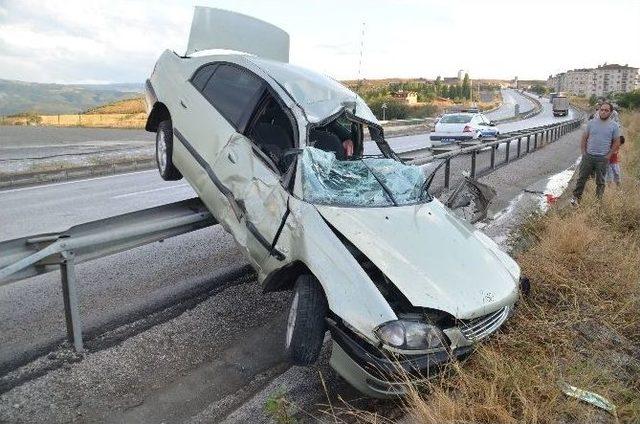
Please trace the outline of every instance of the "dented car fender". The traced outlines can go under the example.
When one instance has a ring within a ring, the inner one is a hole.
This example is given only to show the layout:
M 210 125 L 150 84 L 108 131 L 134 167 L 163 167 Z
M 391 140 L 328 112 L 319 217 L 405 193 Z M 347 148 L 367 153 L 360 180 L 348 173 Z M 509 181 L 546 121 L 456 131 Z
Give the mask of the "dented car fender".
M 279 239 L 276 248 L 287 256 L 287 263 L 302 261 L 322 285 L 330 310 L 349 324 L 375 345 L 379 342 L 373 330 L 383 323 L 397 319 L 396 315 L 388 303 L 360 265 L 340 240 L 330 229 L 325 221 L 314 206 L 290 196 L 289 207 L 290 213 Z M 267 264 L 258 279 L 262 282 L 269 273 L 283 266 L 283 262 L 278 262 L 274 257 L 265 262 L 272 265 L 272 270 Z

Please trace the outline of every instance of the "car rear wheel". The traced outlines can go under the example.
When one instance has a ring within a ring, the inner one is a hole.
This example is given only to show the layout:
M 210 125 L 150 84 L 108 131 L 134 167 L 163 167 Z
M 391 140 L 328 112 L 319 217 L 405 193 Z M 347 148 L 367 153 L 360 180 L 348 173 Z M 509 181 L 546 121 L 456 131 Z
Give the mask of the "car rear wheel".
M 156 135 L 156 161 L 160 176 L 166 181 L 182 179 L 182 175 L 174 165 L 172 160 L 173 146 L 173 135 L 172 124 L 170 120 L 166 120 L 159 123 Z
M 285 352 L 290 361 L 296 365 L 310 365 L 316 361 L 321 349 L 327 327 L 325 320 L 328 309 L 327 302 L 322 288 L 319 282 L 314 276 L 306 274 L 298 277 L 295 285 L 293 297 L 288 317 L 285 339 Z

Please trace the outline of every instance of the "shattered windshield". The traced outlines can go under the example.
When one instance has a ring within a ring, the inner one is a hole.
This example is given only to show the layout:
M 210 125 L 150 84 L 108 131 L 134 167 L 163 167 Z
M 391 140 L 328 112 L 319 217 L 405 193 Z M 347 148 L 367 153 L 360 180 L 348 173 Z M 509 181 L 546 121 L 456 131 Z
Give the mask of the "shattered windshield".
M 344 206 L 379 207 L 407 205 L 427 201 L 431 199 L 422 189 L 425 179 L 425 175 L 420 167 L 406 165 L 392 159 L 373 157 L 366 157 L 361 159 L 341 161 L 336 159 L 335 154 L 311 147 L 306 147 L 302 154 L 302 172 L 304 200 L 317 204 Z

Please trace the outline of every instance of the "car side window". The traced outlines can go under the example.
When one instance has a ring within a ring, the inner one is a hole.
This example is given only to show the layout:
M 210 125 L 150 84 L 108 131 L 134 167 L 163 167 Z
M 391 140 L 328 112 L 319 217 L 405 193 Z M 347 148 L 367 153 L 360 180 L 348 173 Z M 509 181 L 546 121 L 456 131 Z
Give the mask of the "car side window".
M 205 97 L 237 130 L 242 131 L 255 107 L 264 88 L 264 84 L 261 80 L 250 73 L 232 65 L 221 64 L 215 70 L 213 74 L 206 84 L 202 92 Z
M 285 153 L 290 149 L 294 147 L 294 133 L 291 121 L 281 106 L 269 92 L 259 105 L 247 130 L 246 135 L 275 166 L 274 172 L 285 173 L 293 159 L 293 156 L 285 157 Z
M 208 64 L 198 69 L 191 79 L 191 82 L 198 91 L 202 91 L 205 85 L 213 73 L 218 64 Z

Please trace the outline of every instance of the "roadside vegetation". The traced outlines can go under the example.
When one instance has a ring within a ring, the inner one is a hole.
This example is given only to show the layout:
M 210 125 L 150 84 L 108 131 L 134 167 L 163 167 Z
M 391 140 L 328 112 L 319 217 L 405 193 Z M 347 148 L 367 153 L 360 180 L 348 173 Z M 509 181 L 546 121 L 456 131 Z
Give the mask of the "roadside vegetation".
M 7 125 L 38 125 L 68 127 L 122 128 L 144 128 L 146 121 L 146 109 L 144 99 L 140 97 L 112 102 L 89 110 L 79 114 L 40 115 L 35 113 L 28 112 L 2 118 L 2 124 Z
M 477 86 L 473 86 L 470 77 L 466 75 L 460 83 L 448 84 L 439 76 L 433 81 L 423 79 L 409 80 L 380 80 L 346 81 L 345 85 L 359 94 L 368 104 L 377 118 L 383 120 L 421 118 L 436 116 L 453 105 L 477 106 L 484 110 L 495 108 L 500 104 L 499 89 L 498 85 L 481 84 L 479 88 L 483 94 L 482 98 L 489 101 L 481 101 Z M 404 99 L 408 93 L 416 93 L 416 103 L 408 103 Z M 384 112 L 382 105 L 386 105 Z
M 519 237 L 529 241 L 529 247 L 516 256 L 524 274 L 531 279 L 532 290 L 529 297 L 521 299 L 516 313 L 504 331 L 481 346 L 465 365 L 454 365 L 450 372 L 414 391 L 407 400 L 407 410 L 412 421 L 424 423 L 461 422 L 488 423 L 531 423 L 640 422 L 640 268 L 640 148 L 640 111 L 622 115 L 627 138 L 621 154 L 624 177 L 620 188 L 609 187 L 602 202 L 595 201 L 593 183 L 579 208 L 555 208 L 545 215 L 533 217 L 523 228 Z M 617 417 L 582 401 L 566 396 L 559 388 L 563 382 L 604 396 L 617 406 Z

